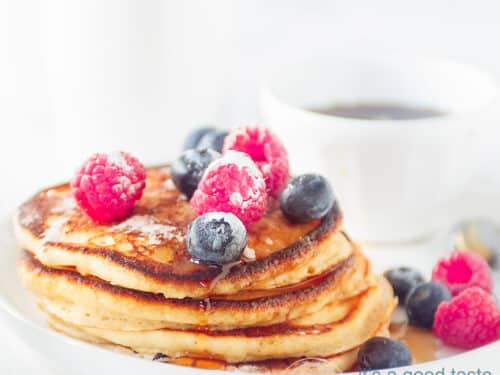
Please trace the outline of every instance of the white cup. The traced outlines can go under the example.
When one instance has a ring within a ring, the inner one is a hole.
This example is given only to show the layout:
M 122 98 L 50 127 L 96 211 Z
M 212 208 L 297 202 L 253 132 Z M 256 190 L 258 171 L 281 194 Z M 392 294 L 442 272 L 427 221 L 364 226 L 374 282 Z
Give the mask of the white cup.
M 356 239 L 379 242 L 398 242 L 422 239 L 431 234 L 445 220 L 449 220 L 450 204 L 461 192 L 472 171 L 480 164 L 483 152 L 481 141 L 496 134 L 495 122 L 500 119 L 497 108 L 499 101 L 497 86 L 488 75 L 474 68 L 454 62 L 408 57 L 374 58 L 330 56 L 312 59 L 297 65 L 286 67 L 272 76 L 261 95 L 261 114 L 265 123 L 272 127 L 283 139 L 289 150 L 293 173 L 320 172 L 330 179 L 344 213 L 345 226 Z M 445 113 L 440 116 L 415 119 L 391 120 L 346 118 L 312 112 L 310 108 L 323 108 L 336 103 L 394 103 L 414 107 L 436 109 Z

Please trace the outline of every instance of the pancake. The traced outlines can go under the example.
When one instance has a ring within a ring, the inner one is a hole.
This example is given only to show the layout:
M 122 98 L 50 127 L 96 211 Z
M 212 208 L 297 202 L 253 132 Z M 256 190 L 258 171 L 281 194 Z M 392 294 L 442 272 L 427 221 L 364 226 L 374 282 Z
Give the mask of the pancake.
M 152 322 L 154 326 L 171 327 L 206 326 L 218 329 L 275 324 L 313 314 L 327 304 L 347 299 L 367 289 L 371 285 L 369 264 L 358 249 L 354 255 L 325 274 L 305 282 L 279 289 L 247 292 L 229 296 L 215 296 L 205 299 L 178 299 L 166 298 L 161 295 L 132 290 L 110 284 L 94 277 L 84 276 L 73 270 L 51 268 L 40 263 L 32 254 L 25 252 L 21 258 L 18 267 L 18 272 L 24 284 L 41 299 L 58 302 L 61 314 L 71 309 L 75 310 L 72 320 L 88 326 L 89 316 L 110 325 L 114 321 L 109 318 L 114 317 L 124 330 L 142 329 L 146 321 Z M 78 306 L 85 306 L 87 311 L 83 315 L 78 312 Z M 129 319 L 126 328 L 119 316 L 125 316 Z M 96 311 L 102 315 L 100 319 L 94 315 Z M 131 325 L 130 320 L 137 322 Z
M 388 281 L 373 274 L 370 264 L 360 249 L 342 229 L 342 218 L 336 206 L 321 219 L 304 224 L 293 224 L 284 217 L 275 198 L 270 198 L 269 207 L 263 218 L 248 228 L 248 245 L 240 261 L 220 267 L 192 262 L 186 247 L 185 234 L 196 215 L 183 195 L 177 191 L 170 178 L 168 167 L 148 168 L 145 193 L 127 220 L 106 225 L 95 225 L 76 205 L 68 184 L 45 189 L 22 205 L 14 219 L 14 227 L 22 253 L 18 265 L 18 273 L 23 283 L 35 296 L 51 327 L 67 335 L 96 344 L 127 351 L 143 357 L 161 358 L 171 363 L 208 367 L 222 364 L 225 369 L 251 369 L 264 372 L 304 372 L 341 371 L 352 368 L 360 346 L 374 335 L 387 335 L 387 326 L 397 302 Z
M 207 359 L 203 358 L 187 357 L 170 358 L 160 353 L 153 355 L 142 355 L 132 350 L 122 346 L 114 344 L 97 337 L 89 335 L 75 326 L 72 327 L 63 321 L 53 316 L 49 316 L 49 324 L 54 330 L 74 338 L 92 343 L 121 352 L 140 356 L 147 359 L 184 366 L 196 367 L 204 369 L 223 370 L 257 373 L 316 374 L 334 374 L 339 373 L 353 369 L 356 363 L 359 346 L 348 351 L 327 357 L 305 357 L 276 359 L 261 361 L 236 363 L 230 364 L 222 360 Z M 389 320 L 381 324 L 374 336 L 378 336 L 389 337 Z
M 313 276 L 321 274 L 352 255 L 352 247 L 340 230 L 341 218 L 334 209 L 320 221 L 304 224 L 292 224 L 284 217 L 276 200 L 270 199 L 268 212 L 261 220 L 249 228 L 248 239 L 250 253 L 255 254 L 255 259 L 251 258 L 224 268 L 192 263 L 186 248 L 185 237 L 188 226 L 196 216 L 193 210 L 182 194 L 173 187 L 167 168 L 153 168 L 148 170 L 146 187 L 143 197 L 137 204 L 133 216 L 124 222 L 113 225 L 96 225 L 76 207 L 68 184 L 47 189 L 37 194 L 21 206 L 14 220 L 15 231 L 20 247 L 32 252 L 43 264 L 53 267 L 75 267 L 81 274 L 92 275 L 116 285 L 136 290 L 162 294 L 171 298 L 203 297 L 213 294 L 234 294 L 242 290 L 256 290 L 276 288 L 300 282 Z
M 222 359 L 229 363 L 236 363 L 271 359 L 297 357 L 327 357 L 347 351 L 360 345 L 378 331 L 381 323 L 387 321 L 395 306 L 392 290 L 386 279 L 379 278 L 376 284 L 360 294 L 354 308 L 341 320 L 324 324 L 312 324 L 305 326 L 295 325 L 291 322 L 284 324 L 256 328 L 247 328 L 224 331 L 196 330 L 180 330 L 166 329 L 131 332 L 79 326 L 81 332 L 131 349 L 140 354 L 154 354 L 159 352 L 171 357 L 189 356 L 207 358 Z M 327 314 L 336 306 L 327 306 L 321 314 Z M 71 322 L 60 322 L 71 327 Z

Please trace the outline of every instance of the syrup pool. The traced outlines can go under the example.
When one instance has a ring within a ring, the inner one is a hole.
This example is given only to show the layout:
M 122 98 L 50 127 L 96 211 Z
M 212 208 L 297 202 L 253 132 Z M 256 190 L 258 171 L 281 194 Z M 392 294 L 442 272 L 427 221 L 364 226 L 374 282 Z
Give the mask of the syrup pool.
M 439 359 L 441 357 L 439 353 L 444 349 L 443 344 L 433 335 L 432 331 L 417 328 L 410 326 L 406 323 L 391 324 L 390 330 L 392 338 L 397 339 L 405 343 L 409 348 L 412 354 L 414 364 L 418 364 Z M 236 369 L 240 369 L 240 366 L 231 366 L 222 360 L 187 357 L 182 357 L 174 359 L 167 359 L 166 362 L 173 364 L 204 369 L 221 370 Z M 283 364 L 276 361 L 261 362 L 258 366 L 246 366 L 255 369 L 249 372 L 269 372 L 264 370 L 266 368 L 270 371 L 274 366 Z M 287 365 L 292 365 L 298 360 L 288 359 L 283 361 Z M 243 363 L 243 369 L 245 368 Z
M 398 324 L 392 324 L 390 328 L 392 338 L 400 340 L 408 346 L 412 355 L 414 364 L 417 364 L 435 360 L 440 358 L 439 353 L 443 351 L 444 347 L 438 338 L 437 339 L 431 331 L 410 326 L 406 323 L 400 323 Z

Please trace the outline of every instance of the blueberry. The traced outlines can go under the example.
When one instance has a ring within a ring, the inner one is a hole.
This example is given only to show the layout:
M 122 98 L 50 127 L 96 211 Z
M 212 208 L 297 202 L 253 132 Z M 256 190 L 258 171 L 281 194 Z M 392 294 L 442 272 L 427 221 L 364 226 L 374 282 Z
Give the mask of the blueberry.
M 224 141 L 228 133 L 227 131 L 214 130 L 209 132 L 208 132 L 202 136 L 197 145 L 197 148 L 203 148 L 212 149 L 216 151 L 221 152 L 223 147 Z
M 197 147 L 199 143 L 201 138 L 206 134 L 210 132 L 216 131 L 216 128 L 207 126 L 208 127 L 204 127 L 198 128 L 190 132 L 186 138 L 183 146 L 183 150 L 193 149 Z
M 247 244 L 247 232 L 242 222 L 234 215 L 230 213 L 218 212 L 212 212 L 200 216 L 193 221 L 189 228 L 187 236 L 187 244 L 188 250 L 194 260 L 206 263 L 224 264 L 236 261 L 239 259 Z
M 423 283 L 425 280 L 421 273 L 411 268 L 407 267 L 401 267 L 386 271 L 384 275 L 392 286 L 395 293 L 399 300 L 400 304 L 404 304 L 408 295 L 409 291 L 419 284 Z
M 325 178 L 316 174 L 305 174 L 294 178 L 290 181 L 281 194 L 280 199 L 281 210 L 288 219 L 293 222 L 302 223 L 321 218 L 327 214 L 330 209 L 335 205 L 335 198 L 331 186 Z
M 406 310 L 408 317 L 409 323 L 414 326 L 422 328 L 432 328 L 434 323 L 434 317 L 437 309 L 440 303 L 451 299 L 451 295 L 447 288 L 438 282 L 432 281 L 417 285 L 409 293 L 406 300 Z
M 171 168 L 171 177 L 177 188 L 189 198 L 191 197 L 196 189 L 201 178 L 205 170 L 212 161 L 220 157 L 219 153 L 215 151 L 206 149 L 202 150 L 197 150 L 191 149 L 183 152 L 179 158 L 172 163 Z
M 398 367 L 407 366 L 412 364 L 412 356 L 407 346 L 401 342 L 383 337 L 373 337 L 364 343 L 361 347 L 358 354 L 358 362 L 361 370 L 378 370 Z

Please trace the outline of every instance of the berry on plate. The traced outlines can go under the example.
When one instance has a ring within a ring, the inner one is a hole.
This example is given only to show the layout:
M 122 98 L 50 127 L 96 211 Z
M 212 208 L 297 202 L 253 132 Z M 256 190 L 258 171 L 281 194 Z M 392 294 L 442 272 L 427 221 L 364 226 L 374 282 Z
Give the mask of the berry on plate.
M 395 294 L 398 298 L 401 305 L 404 305 L 408 294 L 414 287 L 424 282 L 424 278 L 420 272 L 414 269 L 407 267 L 398 267 L 400 268 L 391 269 L 385 272 L 384 275 L 392 286 Z
M 223 145 L 225 140 L 228 133 L 227 131 L 217 130 L 213 130 L 204 134 L 200 139 L 196 147 L 196 148 L 201 149 L 210 149 L 214 150 L 218 152 L 222 152 Z
M 253 161 L 244 153 L 233 151 L 227 151 L 222 157 L 216 160 L 209 165 L 190 201 L 193 207 L 199 215 L 216 211 L 233 213 L 247 226 L 261 218 L 267 207 L 267 194 L 263 176 Z
M 243 252 L 247 244 L 247 232 L 242 222 L 234 215 L 230 213 L 218 212 L 212 212 L 200 216 L 193 221 L 189 228 L 187 236 L 187 242 L 188 250 L 194 260 L 208 263 L 223 264 L 233 262 L 238 260 Z
M 130 215 L 136 201 L 141 198 L 145 185 L 146 172 L 144 167 L 136 158 L 125 152 L 116 152 L 109 154 L 96 153 L 84 162 L 78 171 L 72 182 L 73 195 L 80 208 L 95 222 L 104 224 L 123 219 Z
M 281 210 L 290 221 L 298 223 L 304 223 L 315 219 L 319 219 L 323 217 L 333 208 L 336 203 L 332 188 L 327 180 L 322 176 L 315 174 L 306 174 L 293 178 L 288 184 L 281 194 L 280 199 Z
M 417 327 L 430 329 L 433 325 L 436 311 L 441 303 L 451 299 L 451 295 L 446 287 L 438 282 L 432 281 L 430 282 L 422 283 L 413 288 L 409 293 L 406 300 L 406 310 L 410 324 Z
M 432 274 L 432 279 L 440 282 L 448 288 L 453 296 L 457 295 L 468 288 L 475 286 L 479 287 L 487 292 L 491 293 L 493 286 L 491 271 L 487 263 L 483 258 L 476 254 L 468 251 L 454 251 L 449 257 L 439 261 L 434 268 Z
M 219 153 L 213 150 L 207 149 L 200 150 L 190 149 L 183 152 L 180 157 L 173 162 L 171 166 L 171 178 L 177 188 L 190 199 L 194 192 L 196 190 L 204 172 L 211 162 L 220 157 Z
M 203 127 L 195 129 L 189 133 L 184 142 L 183 149 L 184 150 L 192 149 L 197 148 L 198 145 L 202 137 L 207 133 L 216 131 L 216 128 L 212 127 Z
M 491 295 L 480 288 L 476 287 L 471 287 L 452 299 L 451 301 L 442 303 L 437 310 L 433 327 L 434 332 L 445 344 L 465 349 L 470 349 L 478 347 L 500 339 L 500 311 L 495 300 Z
M 268 193 L 273 196 L 277 196 L 282 191 L 289 179 L 289 164 L 287 151 L 279 139 L 267 128 L 255 127 L 248 126 L 232 130 L 226 138 L 223 149 L 223 153 L 232 150 L 243 152 L 247 154 L 256 164 L 264 176 Z
M 378 370 L 398 367 L 407 366 L 412 364 L 412 356 L 407 346 L 401 342 L 384 337 L 373 337 L 364 343 L 361 347 L 358 354 L 358 362 L 361 370 Z

